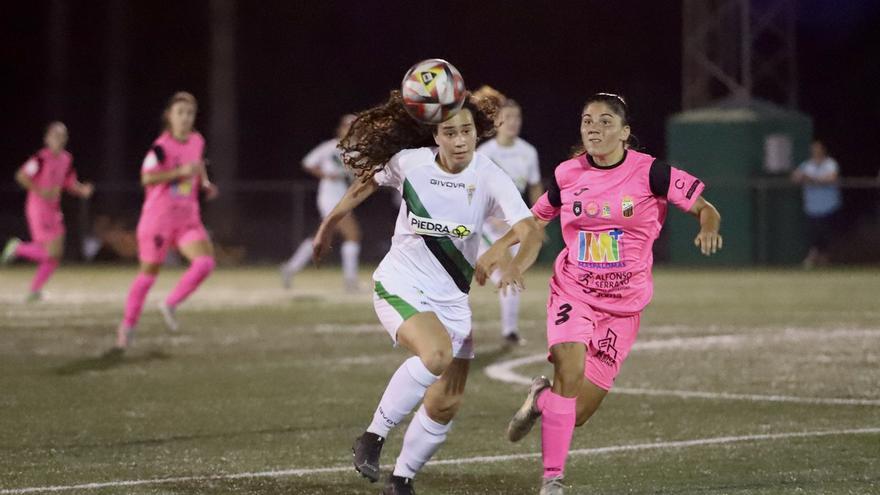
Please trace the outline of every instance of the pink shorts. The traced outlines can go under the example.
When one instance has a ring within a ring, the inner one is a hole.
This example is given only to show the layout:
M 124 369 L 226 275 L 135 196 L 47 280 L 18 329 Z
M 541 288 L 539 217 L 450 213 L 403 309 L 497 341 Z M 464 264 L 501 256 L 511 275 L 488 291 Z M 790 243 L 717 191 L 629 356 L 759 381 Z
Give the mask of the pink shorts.
M 146 221 L 142 218 L 137 227 L 137 234 L 139 258 L 141 262 L 155 264 L 163 263 L 171 246 L 177 248 L 198 241 L 209 240 L 209 235 L 198 217 L 186 221 L 164 222 Z
M 636 339 L 640 323 L 640 314 L 625 316 L 616 315 L 594 309 L 590 306 L 551 287 L 547 310 L 547 331 L 548 349 L 559 343 L 580 342 L 586 346 L 587 350 L 584 369 L 586 378 L 597 386 L 605 390 L 610 390 L 623 362 L 628 355 Z M 547 358 L 552 362 L 552 356 Z
M 47 208 L 26 208 L 26 216 L 32 241 L 40 243 L 47 243 L 65 234 L 65 229 L 63 221 L 63 215 L 61 211 Z

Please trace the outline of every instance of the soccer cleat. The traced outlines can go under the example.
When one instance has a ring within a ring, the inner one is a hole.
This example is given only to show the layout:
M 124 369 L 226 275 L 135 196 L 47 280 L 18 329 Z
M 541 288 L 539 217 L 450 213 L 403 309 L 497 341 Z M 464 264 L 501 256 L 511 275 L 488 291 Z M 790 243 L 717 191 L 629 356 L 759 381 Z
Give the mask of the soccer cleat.
M 526 340 L 520 336 L 517 332 L 513 332 L 503 336 L 504 341 L 506 345 L 513 346 L 521 346 L 526 344 Z
M 354 467 L 362 476 L 368 479 L 372 482 L 378 481 L 380 469 L 379 460 L 382 448 L 384 444 L 384 439 L 378 435 L 369 432 L 365 432 L 355 440 L 352 450 Z
M 282 287 L 287 290 L 291 289 L 293 277 L 295 272 L 289 268 L 287 263 L 283 263 L 280 268 L 280 272 Z
M 507 430 L 507 436 L 511 442 L 517 442 L 527 435 L 534 425 L 537 419 L 541 416 L 541 412 L 537 408 L 537 399 L 539 394 L 544 390 L 550 387 L 550 382 L 546 377 L 542 376 L 533 379 L 526 399 L 523 404 L 510 421 Z
M 25 299 L 26 304 L 27 303 L 35 303 L 41 301 L 43 297 L 43 295 L 41 291 L 32 291 L 30 292 L 29 292 Z
M 175 308 L 166 304 L 165 302 L 159 302 L 158 308 L 168 329 L 173 332 L 177 332 L 179 329 L 179 324 L 176 318 L 175 313 Z
M 346 292 L 350 294 L 358 293 L 362 290 L 358 279 L 354 279 L 346 279 L 344 283 Z
M 383 495 L 415 495 L 415 492 L 412 478 L 401 477 L 392 474 L 389 478 L 383 491 Z
M 124 322 L 119 325 L 117 329 L 117 339 L 115 344 L 114 349 L 119 349 L 123 351 L 128 348 L 131 344 L 135 331 L 135 327 L 127 327 Z
M 115 361 L 121 359 L 125 353 L 125 349 L 117 346 L 115 346 L 101 354 L 100 359 L 107 361 Z
M 5 265 L 9 264 L 16 256 L 16 251 L 21 242 L 21 240 L 17 238 L 10 238 L 7 242 L 0 256 L 0 264 Z
M 564 491 L 563 476 L 560 475 L 549 478 L 542 478 L 542 486 L 540 490 L 540 495 L 564 495 Z

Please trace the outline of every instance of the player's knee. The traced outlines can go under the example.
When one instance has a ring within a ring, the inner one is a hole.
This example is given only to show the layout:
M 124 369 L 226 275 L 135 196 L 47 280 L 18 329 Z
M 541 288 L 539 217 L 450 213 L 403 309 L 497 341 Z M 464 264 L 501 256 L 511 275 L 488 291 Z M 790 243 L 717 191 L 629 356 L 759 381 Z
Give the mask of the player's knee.
M 205 275 L 209 274 L 213 271 L 216 266 L 216 262 L 214 256 L 205 255 L 197 258 L 193 263 L 197 265 L 201 271 L 205 273 Z
M 422 356 L 420 356 L 426 368 L 433 374 L 438 376 L 443 374 L 452 362 L 452 355 L 451 346 L 442 346 L 433 349 Z
M 584 365 L 580 360 L 573 362 L 569 360 L 567 361 L 557 362 L 555 370 L 555 378 L 567 386 L 579 386 L 583 383 L 584 377 Z

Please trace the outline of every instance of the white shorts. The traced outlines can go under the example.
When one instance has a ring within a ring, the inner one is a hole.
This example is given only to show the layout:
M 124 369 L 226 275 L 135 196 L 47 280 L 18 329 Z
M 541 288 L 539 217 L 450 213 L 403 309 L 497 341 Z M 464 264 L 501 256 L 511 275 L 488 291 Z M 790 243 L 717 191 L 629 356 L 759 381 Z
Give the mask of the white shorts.
M 376 280 L 374 284 L 374 292 L 373 297 L 375 311 L 380 321 L 396 345 L 397 341 L 396 335 L 399 328 L 406 320 L 417 313 L 429 311 L 434 312 L 446 329 L 451 339 L 453 358 L 470 359 L 475 358 L 473 340 L 471 330 L 472 313 L 466 298 L 462 302 L 452 304 L 433 301 L 425 292 L 414 286 L 387 280 L 380 281 Z
M 318 194 L 317 201 L 317 205 L 322 218 L 325 218 L 341 200 L 341 196 L 337 196 L 336 194 L 329 194 L 324 193 Z

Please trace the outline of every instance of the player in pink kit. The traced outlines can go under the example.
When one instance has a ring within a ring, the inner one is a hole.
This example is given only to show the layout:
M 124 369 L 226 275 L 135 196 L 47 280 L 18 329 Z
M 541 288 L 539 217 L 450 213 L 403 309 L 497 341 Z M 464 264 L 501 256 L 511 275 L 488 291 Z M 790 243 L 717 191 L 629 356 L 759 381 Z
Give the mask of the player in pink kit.
M 213 271 L 215 264 L 212 244 L 201 220 L 198 193 L 204 189 L 209 200 L 217 196 L 217 189 L 208 179 L 203 158 L 205 143 L 203 136 L 193 128 L 198 106 L 195 97 L 188 92 L 177 92 L 169 101 L 163 114 L 165 128 L 146 155 L 141 168 L 141 181 L 147 192 L 137 229 L 140 270 L 129 291 L 125 307 L 124 317 L 118 328 L 115 352 L 122 351 L 129 346 L 148 292 L 155 281 L 169 249 L 174 246 L 192 263 L 165 301 L 158 306 L 169 329 L 175 331 L 179 328 L 174 311 Z
M 25 243 L 16 238 L 9 239 L 4 249 L 0 261 L 5 264 L 16 258 L 22 258 L 38 263 L 38 268 L 31 285 L 27 301 L 35 301 L 41 298 L 42 288 L 58 266 L 63 253 L 65 230 L 60 203 L 60 199 L 62 190 L 83 198 L 90 198 L 94 189 L 92 184 L 79 182 L 72 164 L 73 159 L 71 154 L 65 150 L 68 139 L 67 127 L 61 122 L 56 121 L 48 124 L 44 138 L 45 146 L 26 161 L 16 173 L 15 178 L 22 188 L 28 191 L 25 209 L 32 242 Z
M 547 330 L 549 358 L 555 366 L 552 386 L 544 376 L 534 379 L 526 401 L 510 422 L 507 435 L 514 442 L 525 436 L 540 416 L 542 420 L 543 481 L 541 495 L 563 494 L 562 478 L 574 427 L 583 425 L 600 405 L 614 381 L 638 334 L 641 312 L 652 298 L 652 247 L 661 230 L 669 203 L 699 219 L 700 231 L 693 243 L 707 256 L 722 248 L 719 212 L 701 196 L 705 185 L 698 179 L 651 156 L 629 149 L 628 109 L 622 97 L 602 92 L 589 98 L 583 110 L 580 127 L 584 151 L 556 167 L 552 184 L 531 210 L 541 225 L 560 215 L 565 246 L 555 263 L 547 309 Z M 488 269 L 500 260 L 507 245 L 516 242 L 514 233 L 495 244 L 478 265 L 478 281 L 484 280 Z

